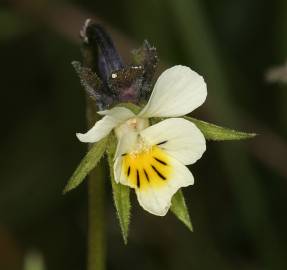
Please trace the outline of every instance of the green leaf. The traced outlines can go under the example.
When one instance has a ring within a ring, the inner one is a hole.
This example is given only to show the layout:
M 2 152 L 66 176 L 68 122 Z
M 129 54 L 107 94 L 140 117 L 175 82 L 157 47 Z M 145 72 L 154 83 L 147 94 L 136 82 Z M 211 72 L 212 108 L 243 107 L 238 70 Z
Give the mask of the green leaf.
M 88 153 L 86 155 L 82 160 L 75 171 L 65 187 L 63 192 L 64 194 L 70 191 L 78 186 L 84 179 L 88 174 L 97 164 L 105 152 L 108 140 L 108 136 L 107 136 L 95 144 L 94 143 Z
M 190 218 L 189 213 L 187 208 L 182 190 L 179 190 L 173 197 L 172 199 L 171 210 L 179 220 L 183 222 L 190 230 L 191 231 L 193 231 L 193 227 Z
M 219 126 L 206 122 L 190 117 L 185 116 L 184 118 L 194 123 L 201 131 L 207 140 L 223 141 L 226 140 L 240 140 L 252 138 L 256 136 L 258 134 L 252 133 L 248 133 L 237 131 L 227 128 Z
M 130 221 L 130 213 L 131 209 L 130 196 L 130 188 L 121 184 L 116 183 L 115 181 L 113 167 L 113 160 L 116 148 L 116 140 L 115 136 L 110 136 L 110 138 L 107 151 L 108 156 L 108 160 L 110 171 L 111 182 L 112 186 L 114 202 L 118 217 L 123 238 L 125 244 L 127 244 L 128 237 L 128 233 Z

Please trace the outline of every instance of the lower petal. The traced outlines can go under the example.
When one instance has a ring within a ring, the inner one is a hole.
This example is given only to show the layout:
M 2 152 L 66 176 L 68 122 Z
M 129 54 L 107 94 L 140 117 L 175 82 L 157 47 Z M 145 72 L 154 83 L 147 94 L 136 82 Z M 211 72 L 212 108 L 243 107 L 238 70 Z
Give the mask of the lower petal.
M 171 205 L 171 200 L 173 196 L 181 187 L 185 187 L 193 184 L 194 180 L 193 176 L 187 167 L 175 160 L 172 160 L 173 172 L 168 179 L 166 179 L 164 183 L 160 186 L 154 185 L 152 180 L 150 185 L 144 189 L 138 188 L 136 192 L 139 203 L 144 209 L 152 214 L 160 216 L 165 216 L 169 209 Z
M 188 168 L 161 149 L 154 145 L 151 149 L 138 154 L 128 154 L 117 159 L 115 165 L 115 170 L 116 178 L 122 184 L 127 185 L 135 189 L 139 203 L 145 210 L 155 215 L 164 216 L 170 207 L 172 196 L 177 192 L 179 188 L 191 185 L 193 184 L 194 180 L 192 175 Z

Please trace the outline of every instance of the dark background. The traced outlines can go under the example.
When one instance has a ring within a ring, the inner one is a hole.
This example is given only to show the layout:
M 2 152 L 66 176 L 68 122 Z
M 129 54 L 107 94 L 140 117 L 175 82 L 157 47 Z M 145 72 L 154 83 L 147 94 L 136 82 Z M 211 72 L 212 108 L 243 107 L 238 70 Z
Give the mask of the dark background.
M 62 196 L 62 189 L 86 150 L 86 146 L 77 141 L 75 132 L 86 130 L 84 92 L 70 62 L 81 59 L 78 34 L 85 19 L 90 16 L 103 23 L 110 31 L 116 44 L 126 60 L 131 48 L 139 46 L 145 38 L 157 47 L 161 62 L 159 73 L 165 68 L 177 64 L 188 65 L 205 77 L 208 85 L 208 98 L 206 103 L 192 115 L 204 120 L 241 130 L 256 132 L 261 135 L 251 141 L 235 142 L 208 142 L 206 154 L 191 169 L 195 177 L 195 186 L 184 189 L 194 228 L 192 234 L 170 214 L 163 218 L 152 216 L 142 210 L 133 196 L 132 222 L 128 246 L 124 246 L 113 205 L 109 180 L 107 176 L 107 195 L 108 269 L 213 269 L 228 270 L 287 269 L 286 199 L 287 185 L 287 89 L 285 83 L 271 83 L 266 81 L 266 72 L 270 67 L 283 65 L 286 59 L 287 33 L 287 2 L 283 0 L 265 1 L 251 0 L 147 0 L 143 1 L 125 0 L 100 1 L 96 0 L 53 1 L 43 0 L 2 0 L 0 4 L 0 34 L 1 84 L 0 99 L 1 131 L 0 150 L 0 270 L 23 270 L 23 263 L 34 250 L 42 256 L 47 270 L 71 270 L 85 269 L 86 263 L 87 221 L 87 202 L 86 183 L 66 196 Z M 43 270 L 39 268 L 26 267 L 26 270 Z

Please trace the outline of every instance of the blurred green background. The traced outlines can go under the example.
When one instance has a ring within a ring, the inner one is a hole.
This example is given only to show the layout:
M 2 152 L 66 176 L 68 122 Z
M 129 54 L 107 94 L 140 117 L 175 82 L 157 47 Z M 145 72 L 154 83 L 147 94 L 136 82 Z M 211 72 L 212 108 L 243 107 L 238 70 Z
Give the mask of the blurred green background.
M 192 115 L 204 120 L 241 130 L 256 132 L 261 135 L 252 141 L 235 142 L 208 142 L 208 149 L 203 158 L 191 168 L 196 182 L 193 187 L 184 189 L 195 231 L 191 234 L 172 214 L 159 218 L 148 214 L 141 209 L 133 196 L 132 222 L 128 247 L 123 245 L 112 200 L 110 184 L 107 176 L 107 195 L 108 269 L 191 269 L 200 270 L 211 269 L 232 270 L 287 269 L 286 197 L 287 187 L 287 88 L 283 83 L 268 83 L 264 76 L 270 67 L 283 65 L 286 59 L 287 37 L 287 2 L 283 0 L 266 1 L 256 0 L 148 0 L 142 1 L 120 0 L 65 0 L 1 0 L 0 8 L 1 107 L 0 206 L 0 270 L 20 270 L 31 253 L 39 254 L 48 270 L 77 270 L 86 268 L 87 216 L 87 200 L 86 183 L 66 196 L 62 196 L 62 189 L 86 150 L 86 145 L 77 142 L 75 132 L 86 130 L 84 91 L 70 63 L 81 59 L 78 34 L 85 19 L 90 16 L 101 22 L 110 30 L 116 44 L 126 60 L 131 48 L 140 46 L 144 38 L 157 47 L 160 58 L 159 73 L 164 68 L 177 64 L 188 65 L 205 77 L 208 85 L 208 98 L 206 103 Z M 41 270 L 36 261 L 36 267 L 26 266 L 25 270 Z

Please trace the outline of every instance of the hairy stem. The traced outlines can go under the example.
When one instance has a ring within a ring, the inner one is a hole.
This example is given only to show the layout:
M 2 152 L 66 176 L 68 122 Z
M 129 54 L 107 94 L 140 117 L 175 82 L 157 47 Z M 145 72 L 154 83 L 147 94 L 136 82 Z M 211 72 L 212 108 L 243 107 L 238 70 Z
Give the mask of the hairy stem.
M 89 215 L 88 228 L 88 270 L 104 270 L 106 262 L 106 251 L 105 210 L 105 189 L 104 185 L 105 175 L 103 169 L 103 165 L 101 161 L 96 168 L 91 172 L 88 181 L 88 211 Z M 94 102 L 87 100 L 87 114 L 88 126 L 91 127 L 96 121 L 96 110 Z

